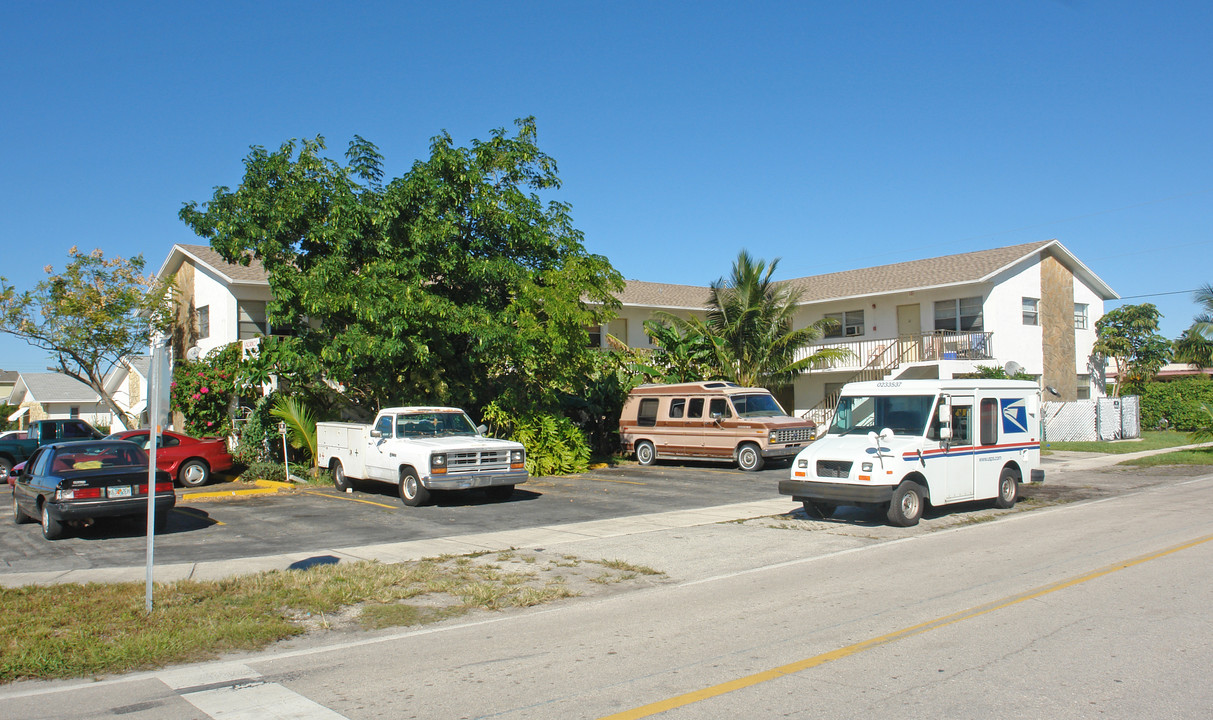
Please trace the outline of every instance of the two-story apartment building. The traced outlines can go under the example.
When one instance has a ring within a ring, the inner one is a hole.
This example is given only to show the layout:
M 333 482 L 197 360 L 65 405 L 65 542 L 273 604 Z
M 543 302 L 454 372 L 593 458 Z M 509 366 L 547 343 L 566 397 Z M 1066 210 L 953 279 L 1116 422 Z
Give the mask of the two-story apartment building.
M 821 343 L 846 347 L 852 358 L 808 372 L 779 394 L 782 404 L 798 413 L 821 412 L 828 400 L 846 381 L 887 377 L 947 378 L 974 372 L 977 365 L 1001 366 L 1011 360 L 1057 392 L 1057 399 L 1071 400 L 1103 394 L 1103 366 L 1091 357 L 1096 321 L 1103 315 L 1103 303 L 1119 296 L 1056 239 L 1031 243 L 787 280 L 802 293 L 796 325 L 802 327 L 829 316 L 839 324 Z M 194 345 L 204 352 L 236 340 L 247 339 L 272 332 L 265 322 L 265 306 L 271 293 L 265 272 L 255 261 L 248 266 L 229 264 L 207 246 L 175 245 L 159 274 L 176 278 L 180 301 L 173 347 L 177 358 Z M 704 314 L 710 288 L 631 280 L 620 294 L 621 308 L 618 317 L 592 335 L 592 342 L 606 348 L 608 333 L 635 347 L 652 347 L 642 324 L 660 310 L 684 316 Z

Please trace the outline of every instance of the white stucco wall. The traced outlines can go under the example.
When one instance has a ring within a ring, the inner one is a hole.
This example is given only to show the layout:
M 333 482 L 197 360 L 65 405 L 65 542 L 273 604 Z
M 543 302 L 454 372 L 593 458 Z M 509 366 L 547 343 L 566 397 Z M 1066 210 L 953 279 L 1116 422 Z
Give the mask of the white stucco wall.
M 212 350 L 226 345 L 239 339 L 239 302 L 245 300 L 267 302 L 272 298 L 269 286 L 228 286 L 217 276 L 204 267 L 195 266 L 194 309 L 208 306 L 210 315 L 210 332 L 208 337 L 197 341 L 203 356 Z

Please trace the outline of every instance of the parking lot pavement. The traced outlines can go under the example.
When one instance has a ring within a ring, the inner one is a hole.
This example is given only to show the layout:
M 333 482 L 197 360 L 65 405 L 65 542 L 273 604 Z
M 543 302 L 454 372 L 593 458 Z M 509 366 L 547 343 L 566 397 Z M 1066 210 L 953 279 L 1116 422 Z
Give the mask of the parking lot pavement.
M 373 546 L 609 520 L 626 517 L 777 499 L 777 483 L 787 472 L 786 468 L 773 468 L 748 474 L 725 466 L 698 464 L 641 468 L 630 464 L 574 476 L 536 478 L 518 487 L 510 501 L 494 502 L 480 492 L 437 493 L 433 505 L 415 508 L 403 506 L 391 485 L 361 482 L 354 493 L 342 493 L 331 487 L 301 487 L 291 492 L 223 498 L 223 485 L 206 487 L 207 498 L 182 499 L 170 515 L 167 532 L 156 537 L 155 558 L 157 568 L 205 563 L 225 563 L 274 555 L 308 558 L 342 548 Z M 140 520 L 101 522 L 53 543 L 43 539 L 36 525 L 0 524 L 0 582 L 11 585 L 25 578 L 68 580 L 88 576 L 82 572 L 118 568 L 143 568 L 146 556 L 146 540 Z

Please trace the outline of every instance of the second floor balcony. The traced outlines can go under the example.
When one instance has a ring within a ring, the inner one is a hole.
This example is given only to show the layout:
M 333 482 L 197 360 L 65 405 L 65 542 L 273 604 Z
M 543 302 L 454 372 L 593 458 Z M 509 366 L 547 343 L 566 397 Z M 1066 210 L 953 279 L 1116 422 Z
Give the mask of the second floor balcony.
M 956 332 L 951 330 L 891 337 L 857 340 L 827 340 L 801 349 L 796 356 L 798 360 L 822 348 L 842 348 L 850 354 L 845 358 L 827 362 L 813 369 L 820 371 L 853 371 L 891 369 L 909 363 L 961 360 L 973 361 L 994 360 L 992 333 L 985 331 Z

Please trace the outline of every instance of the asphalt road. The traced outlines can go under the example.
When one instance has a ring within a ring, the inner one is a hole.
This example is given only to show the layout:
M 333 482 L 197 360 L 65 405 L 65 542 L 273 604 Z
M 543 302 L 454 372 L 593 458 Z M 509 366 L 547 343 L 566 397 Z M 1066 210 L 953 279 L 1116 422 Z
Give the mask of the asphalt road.
M 208 561 L 445 537 L 727 504 L 778 497 L 777 483 L 789 473 L 786 466 L 773 466 L 754 474 L 714 464 L 669 464 L 645 469 L 631 464 L 571 477 L 537 478 L 518 486 L 511 500 L 495 503 L 479 492 L 435 493 L 435 504 L 421 507 L 403 507 L 392 485 L 361 481 L 354 493 L 342 493 L 331 487 L 306 488 L 300 492 L 180 502 L 170 515 L 167 532 L 156 537 L 155 558 L 158 564 Z M 0 523 L 0 572 L 41 572 L 50 570 L 142 566 L 146 557 L 146 538 L 141 521 L 113 520 L 76 531 L 60 541 L 46 542 L 36 524 Z
M 94 682 L 24 683 L 0 691 L 0 716 L 31 718 L 289 717 L 314 718 L 841 718 L 900 717 L 1082 718 L 1205 717 L 1213 703 L 1207 672 L 1213 665 L 1213 519 L 1213 474 L 1164 470 L 1081 473 L 1065 478 L 1075 501 L 957 525 L 955 515 L 938 515 L 915 529 L 867 527 L 866 519 L 729 523 L 611 538 L 578 550 L 651 565 L 668 573 L 668 581 L 642 589 L 515 612 L 487 613 L 435 626 L 299 642 L 214 662 Z

